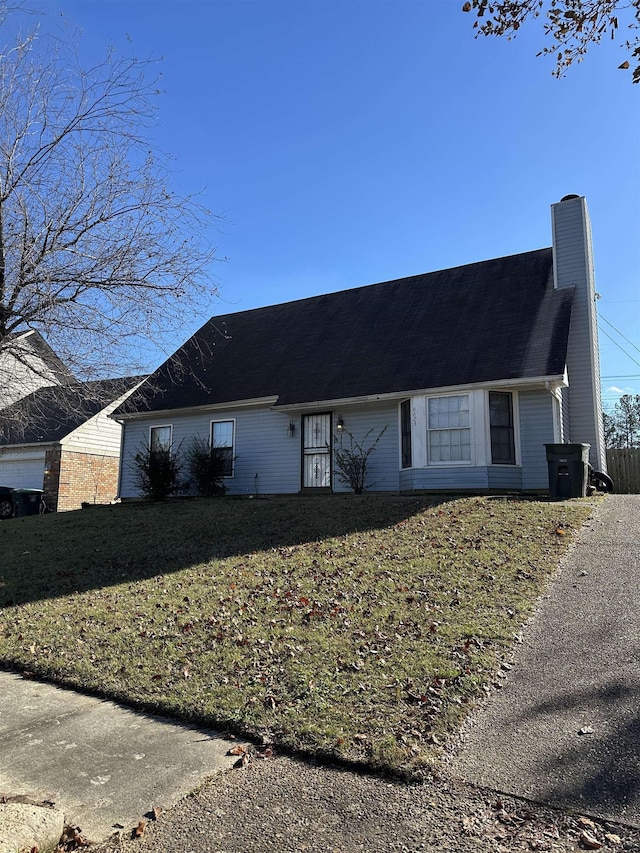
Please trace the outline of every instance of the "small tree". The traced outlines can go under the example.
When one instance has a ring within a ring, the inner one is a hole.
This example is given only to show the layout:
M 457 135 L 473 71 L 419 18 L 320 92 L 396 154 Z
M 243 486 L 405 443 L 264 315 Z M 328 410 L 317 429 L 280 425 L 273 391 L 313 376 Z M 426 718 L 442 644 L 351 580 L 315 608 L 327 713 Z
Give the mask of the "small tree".
M 145 498 L 152 501 L 164 501 L 171 495 L 178 494 L 186 490 L 187 484 L 181 476 L 183 466 L 179 451 L 174 452 L 164 449 L 152 449 L 148 443 L 144 443 L 135 454 L 132 465 L 135 475 L 136 483 Z
M 350 444 L 348 448 L 340 447 L 335 454 L 335 462 L 338 472 L 338 478 L 340 482 L 350 487 L 355 494 L 362 494 L 367 486 L 368 463 L 370 457 L 388 427 L 385 426 L 374 441 L 367 447 L 366 443 L 373 430 L 367 432 L 361 442 L 357 441 L 351 433 L 345 432 L 349 437 Z
M 210 445 L 210 443 L 199 436 L 194 436 L 186 452 L 187 469 L 200 497 L 210 497 L 223 495 L 227 489 L 223 481 L 228 469 L 228 458 L 221 449 Z

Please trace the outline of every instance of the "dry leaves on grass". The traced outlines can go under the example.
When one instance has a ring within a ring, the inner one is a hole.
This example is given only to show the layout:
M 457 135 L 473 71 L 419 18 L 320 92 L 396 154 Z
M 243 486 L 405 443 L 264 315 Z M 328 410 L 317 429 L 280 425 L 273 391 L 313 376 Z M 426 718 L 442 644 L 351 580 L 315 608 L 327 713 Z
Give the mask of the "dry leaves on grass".
M 33 545 L 33 565 L 6 579 L 15 599 L 31 602 L 3 610 L 0 659 L 106 695 L 216 727 L 232 727 L 253 737 L 271 730 L 289 748 L 357 762 L 403 775 L 422 771 L 473 700 L 499 682 L 496 673 L 570 536 L 555 531 L 569 531 L 588 511 L 586 507 L 504 499 L 474 498 L 439 501 L 379 497 L 354 501 L 334 497 L 314 500 L 312 514 L 306 501 L 221 502 L 151 508 L 134 517 L 153 520 L 154 535 L 126 524 L 134 514 L 91 514 L 93 537 L 85 530 L 73 547 L 50 531 L 46 563 Z M 57 566 L 44 597 L 39 588 L 49 563 Z M 112 553 L 111 527 L 118 523 L 118 553 Z M 72 571 L 74 559 L 83 565 L 72 578 L 57 574 Z M 17 588 L 31 578 L 35 588 Z

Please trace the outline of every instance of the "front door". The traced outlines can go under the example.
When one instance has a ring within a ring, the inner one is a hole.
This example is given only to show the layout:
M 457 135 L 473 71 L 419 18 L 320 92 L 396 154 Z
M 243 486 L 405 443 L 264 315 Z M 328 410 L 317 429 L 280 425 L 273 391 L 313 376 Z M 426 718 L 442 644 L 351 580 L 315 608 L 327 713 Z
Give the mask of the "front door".
M 330 413 L 307 415 L 303 417 L 303 488 L 331 488 L 331 438 L 332 418 Z

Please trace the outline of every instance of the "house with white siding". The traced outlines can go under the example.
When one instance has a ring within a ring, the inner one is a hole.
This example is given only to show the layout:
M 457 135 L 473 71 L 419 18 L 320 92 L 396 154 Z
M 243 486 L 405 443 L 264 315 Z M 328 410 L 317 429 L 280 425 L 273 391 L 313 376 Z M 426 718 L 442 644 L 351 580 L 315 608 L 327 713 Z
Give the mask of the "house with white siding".
M 369 481 L 380 491 L 547 492 L 549 485 L 545 443 L 589 443 L 591 463 L 598 471 L 606 471 L 601 407 L 595 288 L 589 219 L 585 198 L 571 195 L 552 205 L 552 247 L 268 307 L 213 317 L 111 415 L 124 426 L 119 493 L 124 500 L 140 497 L 130 460 L 143 445 L 175 452 L 195 435 L 226 449 L 229 461 L 225 481 L 229 494 L 248 495 L 348 490 L 336 470 L 335 451 L 352 440 L 370 442 L 384 431 L 370 459 Z
M 8 487 L 43 489 L 45 502 L 49 509 L 59 511 L 79 509 L 83 503 L 103 503 L 115 500 L 117 491 L 122 427 L 109 416 L 142 380 L 141 376 L 121 379 L 45 386 L 0 411 L 0 484 Z M 12 514 L 11 505 L 0 505 L 0 516 Z

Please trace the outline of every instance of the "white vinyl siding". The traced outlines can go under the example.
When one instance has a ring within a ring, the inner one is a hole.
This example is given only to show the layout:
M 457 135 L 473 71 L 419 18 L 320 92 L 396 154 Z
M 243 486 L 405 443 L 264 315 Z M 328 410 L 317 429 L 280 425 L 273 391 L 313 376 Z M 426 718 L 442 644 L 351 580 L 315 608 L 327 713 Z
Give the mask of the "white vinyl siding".
M 59 377 L 35 350 L 29 339 L 35 333 L 27 332 L 12 342 L 13 352 L 7 348 L 0 351 L 0 409 L 8 406 L 42 387 L 59 384 Z
M 85 422 L 62 439 L 60 443 L 64 450 L 80 453 L 85 453 L 105 457 L 116 457 L 120 455 L 122 430 L 121 425 L 108 416 L 131 392 L 127 393 Z

